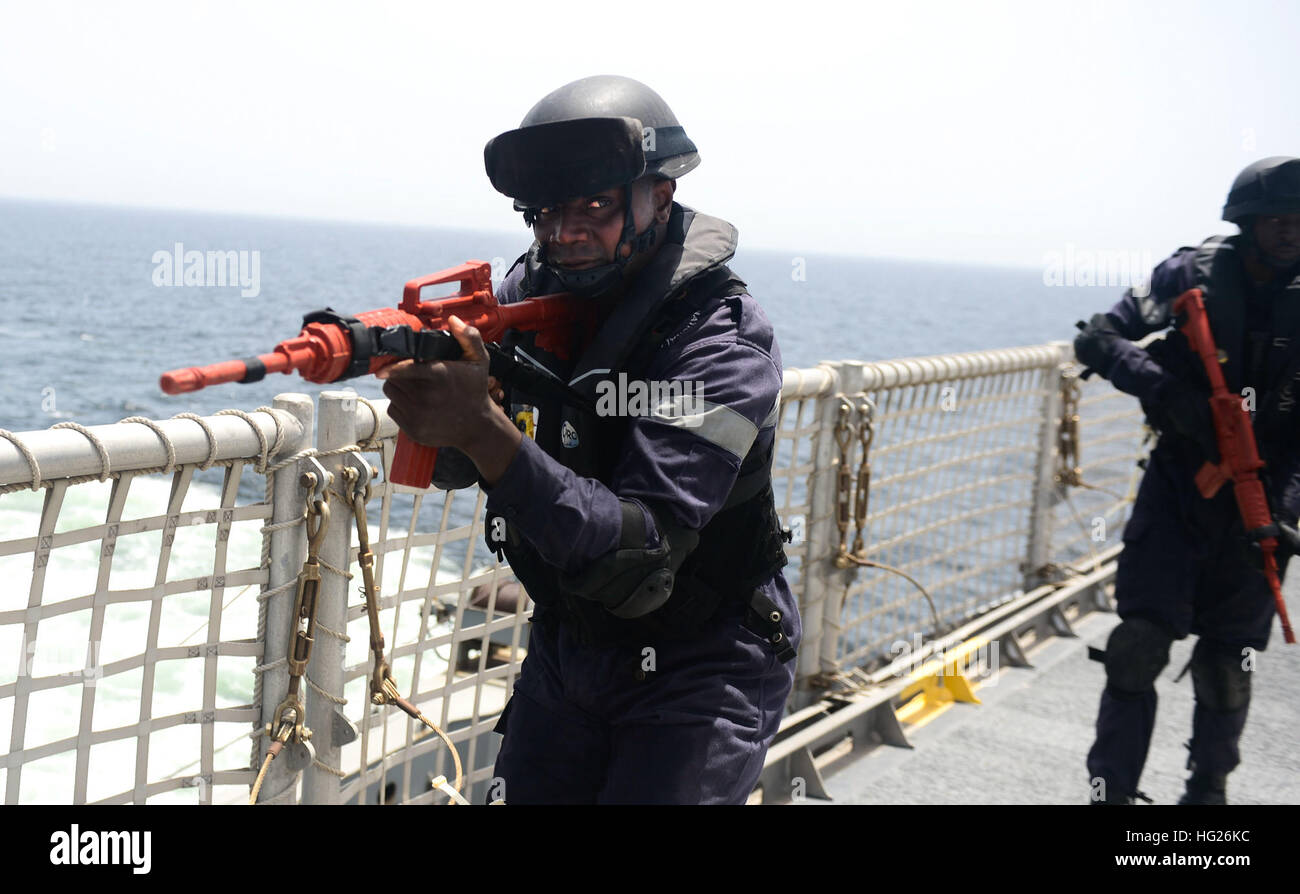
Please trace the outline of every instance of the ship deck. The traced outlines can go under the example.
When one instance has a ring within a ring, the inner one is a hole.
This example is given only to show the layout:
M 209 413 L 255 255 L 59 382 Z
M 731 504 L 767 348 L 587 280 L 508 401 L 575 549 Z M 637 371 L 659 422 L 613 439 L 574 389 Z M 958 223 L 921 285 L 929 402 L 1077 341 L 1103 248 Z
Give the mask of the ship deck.
M 981 704 L 954 703 L 922 724 L 905 728 L 912 749 L 883 745 L 844 757 L 822 768 L 832 801 L 808 797 L 803 804 L 1086 804 L 1090 792 L 1084 758 L 1091 744 L 1099 698 L 1104 684 L 1104 666 L 1087 658 L 1087 645 L 1102 647 L 1119 618 L 1111 613 L 1093 612 L 1075 624 L 1076 637 L 1052 637 L 1027 653 L 1032 667 L 1004 667 L 976 688 Z M 1300 751 L 1294 746 L 1300 725 L 1300 646 L 1285 645 L 1276 622 L 1268 650 L 1258 654 L 1249 719 L 1240 744 L 1242 763 L 1228 779 L 1229 804 L 1300 804 Z M 1182 793 L 1193 706 L 1190 674 L 1173 682 L 1189 659 L 1195 636 L 1173 644 L 1170 661 L 1157 681 L 1159 706 L 1152 744 L 1140 787 L 1157 804 L 1174 804 Z M 1300 617 L 1300 576 L 1291 576 L 1284 589 L 1291 618 Z

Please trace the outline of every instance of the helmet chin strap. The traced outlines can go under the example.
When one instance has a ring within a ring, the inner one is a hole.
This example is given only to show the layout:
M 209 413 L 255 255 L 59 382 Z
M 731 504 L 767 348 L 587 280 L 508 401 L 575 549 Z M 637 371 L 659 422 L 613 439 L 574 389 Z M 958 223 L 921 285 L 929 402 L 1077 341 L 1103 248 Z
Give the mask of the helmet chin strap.
M 542 262 L 566 290 L 579 297 L 592 298 L 598 297 L 621 285 L 627 266 L 634 257 L 652 247 L 655 241 L 655 227 L 653 221 L 643 233 L 636 234 L 633 211 L 631 183 L 624 186 L 625 219 L 612 262 L 592 268 L 577 270 L 569 270 L 550 264 L 546 259 L 545 245 L 542 246 Z M 625 245 L 630 246 L 631 250 L 625 258 L 622 251 Z

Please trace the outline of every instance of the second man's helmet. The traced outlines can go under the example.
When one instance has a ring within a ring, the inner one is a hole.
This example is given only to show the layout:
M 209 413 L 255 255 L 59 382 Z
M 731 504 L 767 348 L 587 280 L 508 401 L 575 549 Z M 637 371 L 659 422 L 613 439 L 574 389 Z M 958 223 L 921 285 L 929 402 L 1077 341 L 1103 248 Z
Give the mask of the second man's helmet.
M 1253 216 L 1300 213 L 1300 158 L 1274 156 L 1257 161 L 1243 169 L 1233 182 L 1222 213 L 1222 219 L 1239 225 L 1244 218 Z

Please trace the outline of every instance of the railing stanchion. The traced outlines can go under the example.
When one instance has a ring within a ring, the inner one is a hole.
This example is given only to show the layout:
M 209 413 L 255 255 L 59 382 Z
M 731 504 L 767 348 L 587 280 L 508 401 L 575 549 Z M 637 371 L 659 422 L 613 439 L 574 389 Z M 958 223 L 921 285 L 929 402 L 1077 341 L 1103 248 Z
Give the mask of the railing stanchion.
M 272 664 L 285 658 L 289 640 L 290 620 L 294 605 L 295 589 L 290 586 L 259 606 L 259 629 L 264 647 L 261 665 Z M 268 590 L 295 582 L 306 555 L 305 527 L 297 525 L 270 532 Z M 272 484 L 272 524 L 292 521 L 303 516 L 303 492 L 298 480 L 299 470 L 296 463 L 275 472 Z M 285 440 L 280 456 L 287 457 L 311 447 L 314 439 L 314 403 L 308 395 L 287 393 L 276 396 L 272 407 L 292 414 L 301 424 L 300 435 Z M 288 682 L 288 666 L 281 665 L 254 676 L 254 704 L 261 706 L 261 727 L 271 722 L 276 707 L 285 693 Z M 292 802 L 297 775 L 284 760 L 272 762 L 258 799 L 263 804 Z M 255 739 L 252 767 L 260 767 L 270 742 L 264 735 Z
M 334 477 L 330 501 L 332 517 L 320 553 L 323 571 L 316 618 L 317 632 L 308 673 L 309 683 L 306 694 L 308 724 L 313 731 L 314 762 L 304 773 L 302 803 L 335 804 L 340 802 L 342 778 L 326 768 L 340 769 L 342 745 L 349 741 L 345 731 L 349 725 L 341 704 L 334 700 L 342 698 L 345 646 L 343 640 L 327 632 L 346 633 L 346 603 L 349 583 L 346 578 L 325 568 L 326 564 L 346 572 L 350 564 L 348 556 L 354 522 L 349 514 L 350 503 L 335 496 L 351 492 L 342 475 L 346 454 L 322 456 L 319 460 Z M 317 448 L 321 454 L 356 443 L 356 394 L 350 391 L 327 391 L 321 393 Z
M 1029 533 L 1023 570 L 1023 589 L 1027 592 L 1045 582 L 1042 569 L 1052 561 L 1052 534 L 1054 519 L 1054 507 L 1059 500 L 1059 488 L 1055 479 L 1062 408 L 1061 384 L 1071 357 L 1068 342 L 1053 342 L 1053 346 L 1059 348 L 1061 354 L 1059 363 L 1043 371 L 1044 392 L 1042 403 L 1038 450 L 1035 459 L 1035 473 L 1029 522 Z
M 836 570 L 832 562 L 838 546 L 838 529 L 836 525 L 836 445 L 832 436 L 839 405 L 835 395 L 858 391 L 862 381 L 862 363 L 823 363 L 833 370 L 834 384 L 819 401 L 814 467 L 809 484 L 810 517 L 807 521 L 808 543 L 805 566 L 805 605 L 801 606 L 803 632 L 797 677 L 802 680 L 834 668 L 838 641 L 839 603 L 843 572 Z M 796 710 L 819 699 L 821 692 L 801 689 L 791 707 Z

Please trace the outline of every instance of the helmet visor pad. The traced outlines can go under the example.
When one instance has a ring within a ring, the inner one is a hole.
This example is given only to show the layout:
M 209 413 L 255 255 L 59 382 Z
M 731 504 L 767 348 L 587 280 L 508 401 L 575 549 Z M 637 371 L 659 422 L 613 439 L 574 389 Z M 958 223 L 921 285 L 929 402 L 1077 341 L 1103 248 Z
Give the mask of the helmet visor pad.
M 566 120 L 521 128 L 504 133 L 489 141 L 484 151 L 486 169 L 493 188 L 516 200 L 517 205 L 539 207 L 573 198 L 587 196 L 634 181 L 644 173 L 646 165 L 641 122 L 625 116 Z

